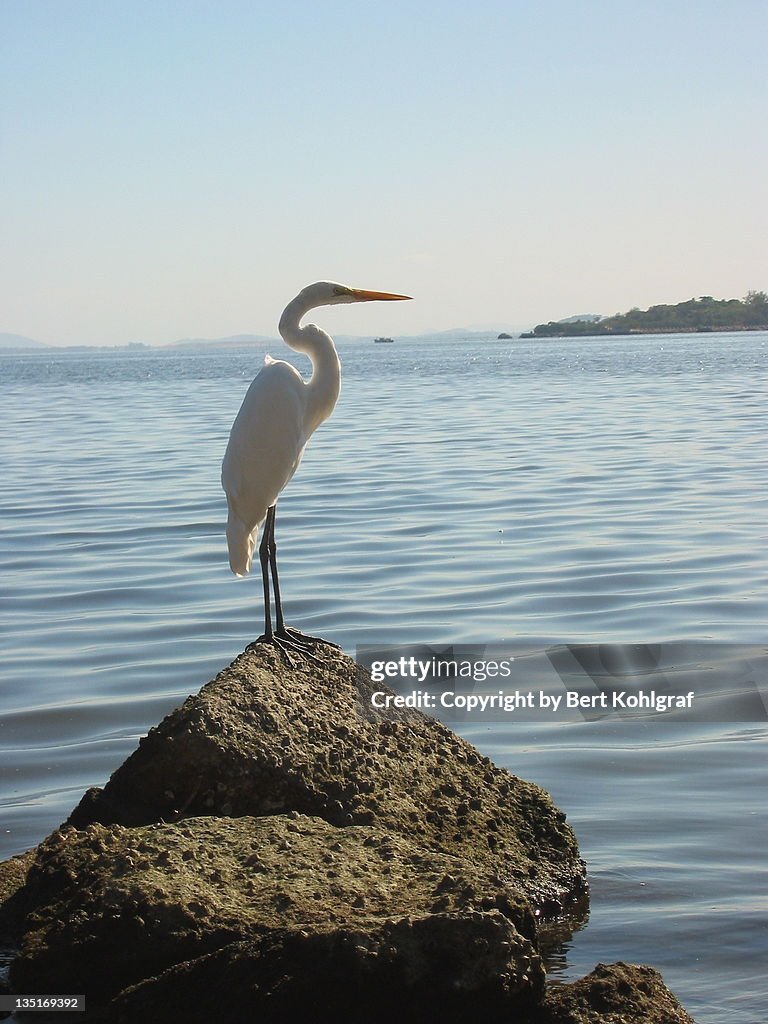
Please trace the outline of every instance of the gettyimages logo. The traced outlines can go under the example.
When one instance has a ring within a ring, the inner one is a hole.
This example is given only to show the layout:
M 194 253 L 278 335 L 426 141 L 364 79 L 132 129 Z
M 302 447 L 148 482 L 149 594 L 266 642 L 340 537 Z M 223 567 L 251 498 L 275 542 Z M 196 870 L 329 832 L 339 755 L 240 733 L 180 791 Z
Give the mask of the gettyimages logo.
M 472 718 L 486 721 L 574 719 L 596 720 L 601 718 L 651 716 L 675 721 L 768 722 L 768 650 L 765 646 L 672 642 L 656 644 L 600 644 L 558 645 L 540 648 L 517 644 L 457 645 L 441 648 L 424 645 L 377 647 L 369 645 L 357 647 L 357 660 L 369 669 L 373 685 L 371 693 L 361 698 L 364 716 L 386 715 L 396 709 L 415 708 L 448 722 Z

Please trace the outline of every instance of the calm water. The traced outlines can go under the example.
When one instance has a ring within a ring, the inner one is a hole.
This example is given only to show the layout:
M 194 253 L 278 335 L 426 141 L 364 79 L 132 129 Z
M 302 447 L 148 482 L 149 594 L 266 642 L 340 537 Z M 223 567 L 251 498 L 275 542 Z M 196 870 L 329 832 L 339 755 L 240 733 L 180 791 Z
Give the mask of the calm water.
M 289 620 L 353 650 L 360 643 L 528 641 L 532 643 L 710 640 L 748 646 L 765 644 L 768 615 L 768 446 L 764 441 L 768 334 L 531 342 L 351 343 L 341 347 L 345 381 L 336 414 L 316 435 L 278 511 L 283 591 Z M 225 510 L 218 473 L 229 427 L 264 349 L 223 353 L 71 353 L 0 357 L 2 513 L 2 703 L 0 707 L 0 857 L 30 848 L 62 821 L 87 786 L 103 783 L 150 725 L 211 677 L 261 631 L 260 583 L 229 576 L 223 534 Z M 548 788 L 574 825 L 590 868 L 593 897 L 590 923 L 553 958 L 552 972 L 570 980 L 603 959 L 653 963 L 702 1024 L 756 1024 L 766 1017 L 768 930 L 765 854 L 766 730 L 760 724 L 608 721 L 463 726 L 461 732 L 498 762 Z

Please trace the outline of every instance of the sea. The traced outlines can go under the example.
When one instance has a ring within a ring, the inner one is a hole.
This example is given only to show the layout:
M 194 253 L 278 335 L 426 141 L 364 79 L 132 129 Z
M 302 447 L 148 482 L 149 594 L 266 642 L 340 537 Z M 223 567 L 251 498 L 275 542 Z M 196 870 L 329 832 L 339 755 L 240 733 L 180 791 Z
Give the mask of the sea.
M 339 343 L 344 383 L 335 413 L 310 440 L 302 464 L 276 506 L 281 578 L 287 620 L 354 653 L 361 646 L 427 645 L 436 650 L 507 644 L 526 650 L 691 650 L 687 676 L 721 680 L 710 715 L 664 714 L 461 718 L 452 726 L 495 762 L 549 790 L 577 834 L 592 890 L 589 919 L 551 945 L 546 962 L 554 982 L 575 980 L 603 961 L 652 964 L 700 1024 L 761 1024 L 768 1012 L 768 779 L 765 660 L 768 616 L 768 445 L 766 441 L 767 333 L 532 340 L 484 337 Z M 260 578 L 232 578 L 227 563 L 220 465 L 233 417 L 267 350 L 309 372 L 309 363 L 277 342 L 234 349 L 41 350 L 0 355 L 0 521 L 0 651 L 0 858 L 32 848 L 65 818 L 88 786 L 103 784 L 151 726 L 229 663 L 263 628 Z M 733 712 L 743 687 L 762 695 L 757 711 Z

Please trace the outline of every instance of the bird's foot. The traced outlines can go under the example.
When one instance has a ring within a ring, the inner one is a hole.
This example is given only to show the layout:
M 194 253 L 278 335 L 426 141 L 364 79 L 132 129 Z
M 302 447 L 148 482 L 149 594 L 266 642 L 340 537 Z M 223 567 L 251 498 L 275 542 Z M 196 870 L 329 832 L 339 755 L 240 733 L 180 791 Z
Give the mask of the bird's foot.
M 296 663 L 290 652 L 300 654 L 314 661 L 318 660 L 307 645 L 291 634 L 297 631 L 277 630 L 269 634 L 263 634 L 255 641 L 247 646 L 251 649 L 260 644 L 268 644 L 275 648 L 291 667 L 295 667 Z
M 308 643 L 312 645 L 320 644 L 331 647 L 337 650 L 341 650 L 340 646 L 323 638 L 308 634 L 306 634 L 299 630 L 293 627 L 285 626 L 282 635 L 286 635 L 297 643 L 304 645 Z

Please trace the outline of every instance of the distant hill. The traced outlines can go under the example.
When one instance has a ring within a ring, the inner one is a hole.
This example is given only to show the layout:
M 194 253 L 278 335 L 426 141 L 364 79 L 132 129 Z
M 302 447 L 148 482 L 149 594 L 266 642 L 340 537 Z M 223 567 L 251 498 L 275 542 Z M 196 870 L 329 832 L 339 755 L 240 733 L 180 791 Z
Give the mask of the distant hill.
M 602 315 L 598 314 L 581 314 L 562 319 L 556 322 L 563 324 L 577 323 L 586 322 L 591 323 L 596 322 L 602 319 Z
M 17 334 L 0 332 L 0 348 L 47 348 L 49 346 L 42 342 Z
M 592 321 L 577 320 L 555 321 L 539 325 L 522 337 L 556 337 L 670 333 L 720 332 L 751 330 L 768 330 L 768 294 L 763 291 L 751 291 L 742 299 L 725 299 L 717 300 L 710 296 L 691 299 L 674 305 L 667 304 L 652 306 L 645 311 L 635 308 L 625 313 Z

